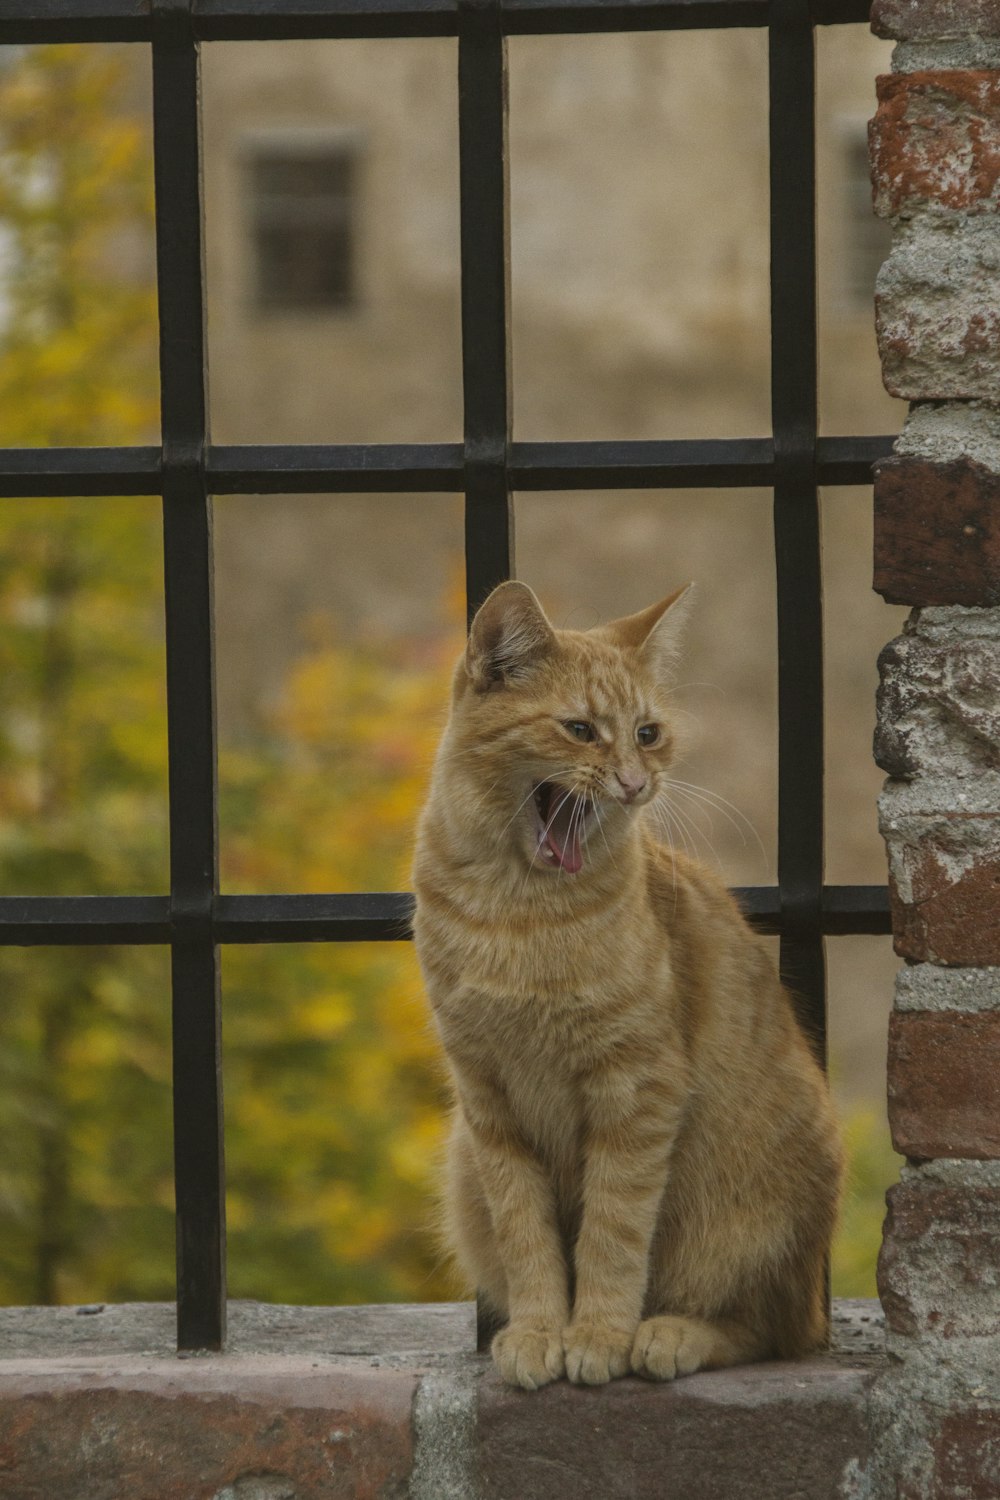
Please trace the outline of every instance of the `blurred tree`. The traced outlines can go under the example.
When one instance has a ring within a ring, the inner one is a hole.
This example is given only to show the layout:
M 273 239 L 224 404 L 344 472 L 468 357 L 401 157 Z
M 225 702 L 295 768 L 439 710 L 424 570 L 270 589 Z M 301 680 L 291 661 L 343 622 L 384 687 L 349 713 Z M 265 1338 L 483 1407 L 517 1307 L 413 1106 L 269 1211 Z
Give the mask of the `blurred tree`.
M 329 1301 L 441 1295 L 430 1238 L 420 1235 L 442 1110 L 411 955 L 406 944 L 386 948 L 277 947 L 226 954 L 227 1125 L 234 1290 L 264 1297 Z M 162 554 L 156 501 L 112 499 L 3 502 L 0 518 L 0 886 L 6 893 L 109 893 L 165 890 L 167 870 Z M 171 1296 L 173 1275 L 168 957 L 160 949 L 0 949 L 0 1296 L 10 1301 L 54 1301 Z M 129 108 L 135 80 L 116 48 L 27 48 L 0 70 L 0 396 L 6 445 L 116 444 L 149 441 L 157 429 L 157 379 L 150 152 L 144 121 Z M 443 693 L 438 646 L 422 659 L 347 651 L 319 633 L 290 684 L 280 721 L 220 768 L 233 847 L 225 862 L 231 889 L 373 888 L 398 885 L 431 723 Z
M 15 893 L 94 893 L 162 888 L 165 870 L 161 596 L 157 510 L 153 502 L 35 500 L 0 505 L 0 867 L 4 891 Z M 116 49 L 44 47 L 19 50 L 0 69 L 0 399 L 4 443 L 23 446 L 127 443 L 151 439 L 157 416 L 156 318 L 151 278 L 151 165 L 145 132 L 126 107 L 127 76 Z M 0 1153 L 0 1284 L 8 1296 L 52 1302 L 65 1293 L 67 1270 L 106 1209 L 122 1208 L 119 1180 L 139 1178 L 168 1233 L 169 1143 L 163 1132 L 167 1064 L 162 1013 L 151 1004 L 159 955 L 88 950 L 4 950 L 1 955 L 4 1002 L 0 1017 L 0 1124 L 8 1147 Z M 131 1123 L 146 1115 L 146 1084 L 158 1102 L 160 1130 L 146 1138 Z M 106 1243 L 112 1263 L 120 1248 L 111 1234 Z
M 441 1076 L 410 943 L 370 945 L 307 944 L 227 949 L 224 960 L 225 1028 L 231 1279 L 234 1294 L 321 1301 L 431 1300 L 454 1292 L 428 1231 L 434 1167 L 444 1127 Z M 412 833 L 441 718 L 451 664 L 461 638 L 460 615 L 457 636 L 444 632 L 439 640 L 345 649 L 324 621 L 315 622 L 313 641 L 290 678 L 283 704 L 272 722 L 273 741 L 224 758 L 222 769 L 223 882 L 227 890 L 370 890 L 406 888 Z

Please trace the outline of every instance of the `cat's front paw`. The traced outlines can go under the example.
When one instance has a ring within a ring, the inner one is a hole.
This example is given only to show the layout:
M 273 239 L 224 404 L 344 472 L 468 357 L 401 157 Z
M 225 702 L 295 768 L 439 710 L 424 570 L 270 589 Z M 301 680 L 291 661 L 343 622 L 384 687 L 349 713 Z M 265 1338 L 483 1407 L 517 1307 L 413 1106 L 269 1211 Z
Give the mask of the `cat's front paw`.
M 707 1364 L 713 1350 L 712 1331 L 710 1326 L 697 1320 L 678 1316 L 662 1315 L 643 1321 L 637 1331 L 632 1350 L 631 1367 L 635 1373 L 648 1379 L 669 1380 L 692 1373 Z
M 567 1376 L 572 1383 L 598 1385 L 628 1373 L 633 1339 L 632 1331 L 598 1323 L 579 1322 L 570 1324 L 563 1332 L 563 1343 Z
M 500 1376 L 507 1383 L 528 1390 L 533 1390 L 562 1377 L 565 1369 L 561 1329 L 522 1324 L 510 1324 L 494 1337 L 491 1347 L 491 1353 Z

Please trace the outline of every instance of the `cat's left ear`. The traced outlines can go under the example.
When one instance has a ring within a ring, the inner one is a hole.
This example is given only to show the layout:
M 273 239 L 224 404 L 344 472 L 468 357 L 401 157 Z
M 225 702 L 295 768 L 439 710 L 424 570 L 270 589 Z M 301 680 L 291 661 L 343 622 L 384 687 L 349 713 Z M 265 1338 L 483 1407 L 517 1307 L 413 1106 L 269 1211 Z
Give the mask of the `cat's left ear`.
M 656 675 L 662 679 L 673 675 L 682 650 L 683 638 L 695 591 L 693 583 L 688 583 L 664 599 L 635 614 L 612 622 L 603 628 L 603 632 L 611 637 L 617 644 L 637 650 Z
M 517 681 L 529 674 L 532 667 L 555 647 L 555 635 L 536 596 L 526 584 L 511 579 L 495 588 L 477 612 L 471 626 L 466 652 L 466 670 L 477 691 L 486 691 L 506 681 Z

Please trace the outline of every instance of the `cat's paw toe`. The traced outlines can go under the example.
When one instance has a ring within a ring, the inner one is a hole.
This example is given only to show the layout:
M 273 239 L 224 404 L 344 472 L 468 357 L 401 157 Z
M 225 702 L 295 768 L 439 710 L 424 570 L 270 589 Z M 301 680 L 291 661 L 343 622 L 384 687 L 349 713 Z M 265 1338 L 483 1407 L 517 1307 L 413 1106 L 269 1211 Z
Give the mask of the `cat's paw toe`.
M 700 1327 L 692 1320 L 681 1317 L 660 1316 L 646 1320 L 639 1325 L 631 1351 L 631 1367 L 634 1372 L 648 1379 L 667 1380 L 692 1373 L 703 1365 L 708 1353 Z
M 501 1378 L 507 1383 L 528 1390 L 533 1390 L 562 1377 L 566 1370 L 560 1329 L 521 1325 L 509 1325 L 494 1337 L 491 1347 L 493 1359 Z
M 564 1330 L 563 1337 L 567 1377 L 575 1384 L 600 1385 L 629 1372 L 632 1336 L 630 1331 L 593 1323 L 573 1323 Z

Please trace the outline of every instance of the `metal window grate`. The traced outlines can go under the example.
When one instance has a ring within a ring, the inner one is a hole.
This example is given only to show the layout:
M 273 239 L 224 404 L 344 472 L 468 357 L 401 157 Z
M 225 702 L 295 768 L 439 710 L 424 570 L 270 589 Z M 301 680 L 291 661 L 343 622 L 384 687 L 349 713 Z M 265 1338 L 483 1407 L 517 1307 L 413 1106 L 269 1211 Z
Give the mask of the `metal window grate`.
M 779 884 L 738 892 L 756 926 L 781 936 L 782 971 L 799 993 L 802 1021 L 823 1050 L 825 1026 L 824 934 L 889 932 L 888 900 L 883 887 L 823 886 L 822 633 L 818 485 L 865 484 L 892 438 L 817 437 L 813 26 L 868 21 L 868 0 L 151 0 L 5 0 L 0 43 L 90 41 L 152 43 L 154 82 L 154 140 L 163 448 L 0 450 L 0 496 L 162 494 L 165 544 L 171 876 L 169 897 L 11 897 L 0 899 L 0 942 L 9 944 L 156 943 L 172 947 L 179 1348 L 221 1348 L 225 1335 L 225 1245 L 220 1036 L 219 943 L 396 940 L 406 936 L 412 898 L 404 894 L 223 896 L 219 894 L 212 607 L 212 493 L 465 492 L 468 610 L 513 569 L 513 490 L 770 486 L 774 493 L 779 643 Z M 773 439 L 645 442 L 516 443 L 511 441 L 506 36 L 516 34 L 733 27 L 769 27 Z M 201 40 L 363 37 L 458 36 L 465 444 L 212 447 L 207 428 L 198 77 Z

